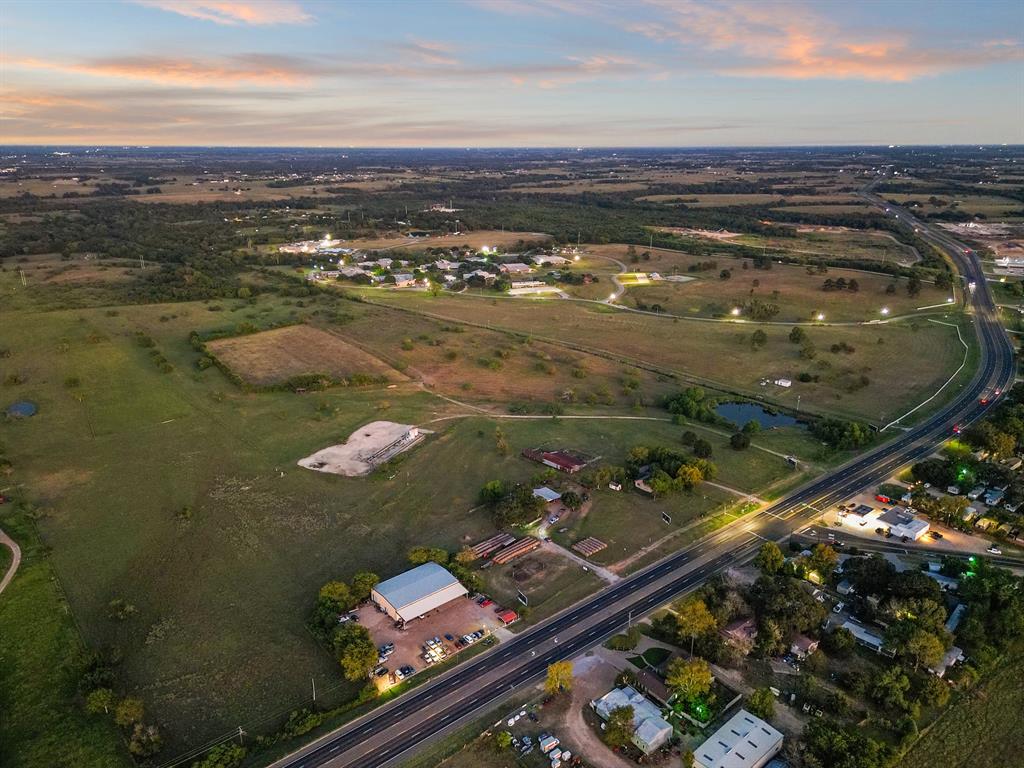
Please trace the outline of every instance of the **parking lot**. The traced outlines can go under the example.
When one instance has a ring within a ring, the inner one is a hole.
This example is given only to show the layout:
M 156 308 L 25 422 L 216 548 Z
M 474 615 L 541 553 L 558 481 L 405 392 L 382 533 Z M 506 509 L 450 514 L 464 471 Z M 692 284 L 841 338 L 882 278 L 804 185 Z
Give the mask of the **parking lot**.
M 463 649 L 462 637 L 482 630 L 482 635 L 473 642 L 481 642 L 503 625 L 491 606 L 483 607 L 472 600 L 460 598 L 430 613 L 423 618 L 412 621 L 403 629 L 396 628 L 394 620 L 371 603 L 357 610 L 359 622 L 367 628 L 378 647 L 393 643 L 393 648 L 382 665 L 388 673 L 374 677 L 379 687 L 385 688 L 399 681 L 395 673 L 402 667 L 410 667 L 416 672 L 446 659 Z M 431 664 L 424 659 L 425 645 L 436 638 L 437 642 L 430 646 Z

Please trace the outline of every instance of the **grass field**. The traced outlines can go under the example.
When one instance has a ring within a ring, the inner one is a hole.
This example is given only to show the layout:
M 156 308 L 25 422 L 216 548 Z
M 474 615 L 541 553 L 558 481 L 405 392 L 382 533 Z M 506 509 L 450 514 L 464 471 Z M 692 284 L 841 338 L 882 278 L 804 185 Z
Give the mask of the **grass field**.
M 1004 768 L 1020 764 L 1020 734 L 1024 724 L 1024 662 L 1018 649 L 1016 657 L 979 686 L 953 705 L 900 762 L 902 768 Z
M 247 383 L 259 386 L 279 384 L 301 374 L 325 373 L 339 380 L 357 374 L 384 378 L 390 381 L 404 381 L 406 377 L 378 359 L 342 339 L 333 333 L 310 325 L 297 325 L 246 335 L 208 341 L 207 347 L 220 361 Z
M 493 567 L 484 572 L 487 591 L 501 605 L 510 606 L 523 612 L 523 622 L 513 626 L 514 630 L 540 621 L 554 614 L 559 610 L 580 600 L 604 586 L 603 582 L 591 572 L 585 572 L 578 564 L 558 555 L 538 550 L 509 564 Z M 519 589 L 527 596 L 529 604 L 524 611 L 517 599 Z
M 86 715 L 76 699 L 78 679 L 84 671 L 87 654 L 59 584 L 45 554 L 45 548 L 24 515 L 7 506 L 0 518 L 0 526 L 20 543 L 23 557 L 19 571 L 0 599 L 0 709 L 0 763 L 7 768 L 34 768 L 51 765 L 84 766 L 91 768 L 125 768 L 134 765 L 111 721 Z
M 765 327 L 768 343 L 754 350 L 750 341 L 757 324 L 677 320 L 612 310 L 606 307 L 553 300 L 538 301 L 498 300 L 486 307 L 482 299 L 460 296 L 437 296 L 375 293 L 375 300 L 424 312 L 453 321 L 475 322 L 534 336 L 536 340 L 556 341 L 590 351 L 601 350 L 621 360 L 650 365 L 710 384 L 725 384 L 752 397 L 762 397 L 782 405 L 795 406 L 798 394 L 804 407 L 885 423 L 933 394 L 960 364 L 964 356 L 953 328 L 922 321 L 868 326 L 824 326 L 807 328 L 807 335 L 820 351 L 814 361 L 801 360 L 799 346 L 786 341 L 787 327 Z M 760 382 L 782 377 L 794 380 L 792 388 L 761 386 Z M 803 384 L 795 381 L 802 370 L 819 376 L 820 381 Z M 831 346 L 844 343 L 855 350 L 851 353 L 831 353 Z M 860 376 L 868 376 L 869 386 L 859 386 Z

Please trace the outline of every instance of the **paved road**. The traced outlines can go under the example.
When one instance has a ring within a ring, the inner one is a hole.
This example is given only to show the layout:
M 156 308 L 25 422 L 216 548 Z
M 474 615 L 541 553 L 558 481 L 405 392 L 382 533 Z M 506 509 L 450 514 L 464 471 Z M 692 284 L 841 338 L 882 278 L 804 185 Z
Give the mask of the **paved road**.
M 482 656 L 456 668 L 425 685 L 318 740 L 275 764 L 277 768 L 353 768 L 376 768 L 399 761 L 440 734 L 477 715 L 519 687 L 538 681 L 552 661 L 573 657 L 620 630 L 631 616 L 641 616 L 700 584 L 711 575 L 750 559 L 764 540 L 778 540 L 807 525 L 826 508 L 844 501 L 865 487 L 881 482 L 902 466 L 931 454 L 936 444 L 950 435 L 954 426 L 970 423 L 985 412 L 978 398 L 997 389 L 1005 390 L 1013 383 L 1015 367 L 1012 348 L 999 323 L 977 256 L 942 232 L 932 232 L 906 212 L 890 205 L 891 214 L 922 231 L 918 233 L 950 254 L 967 280 L 977 285 L 967 296 L 981 353 L 980 369 L 955 399 L 908 432 L 797 490 L 785 499 L 707 537 L 699 543 L 622 580 Z

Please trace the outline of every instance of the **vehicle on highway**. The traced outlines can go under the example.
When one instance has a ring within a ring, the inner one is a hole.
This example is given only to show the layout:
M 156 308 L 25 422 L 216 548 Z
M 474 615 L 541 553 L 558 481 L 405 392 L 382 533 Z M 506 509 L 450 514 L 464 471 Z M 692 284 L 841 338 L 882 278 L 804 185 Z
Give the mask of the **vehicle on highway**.
M 997 555 L 1002 555 L 1002 550 L 998 547 L 994 545 L 987 548 L 986 552 L 990 554 Z

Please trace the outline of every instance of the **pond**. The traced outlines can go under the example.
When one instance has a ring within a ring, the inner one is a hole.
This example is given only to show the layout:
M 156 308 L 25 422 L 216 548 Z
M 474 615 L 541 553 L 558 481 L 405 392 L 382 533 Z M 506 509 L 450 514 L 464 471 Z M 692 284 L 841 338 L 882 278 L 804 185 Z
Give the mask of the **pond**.
M 25 418 L 30 417 L 36 414 L 37 410 L 36 404 L 29 401 L 19 401 L 12 404 L 6 409 L 6 413 L 9 417 L 18 418 Z
M 720 403 L 714 410 L 716 414 L 737 426 L 741 427 L 750 421 L 755 421 L 764 429 L 792 426 L 803 426 L 800 421 L 788 415 L 770 411 L 759 405 L 752 403 L 738 402 Z

